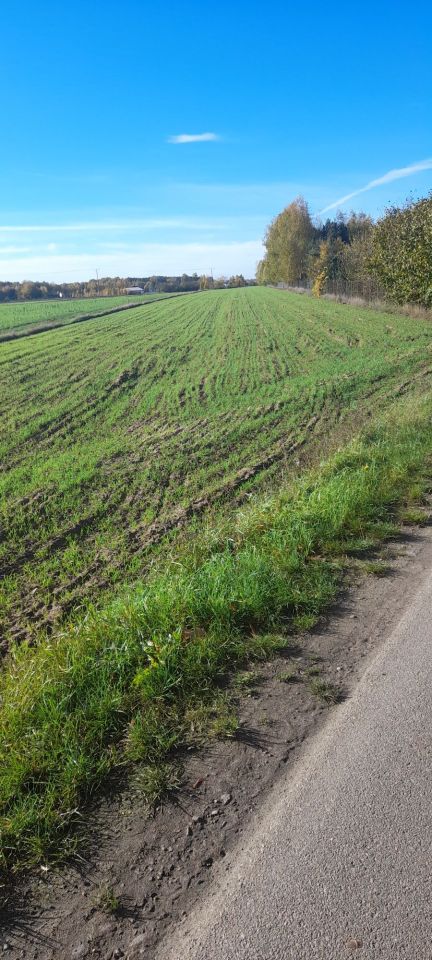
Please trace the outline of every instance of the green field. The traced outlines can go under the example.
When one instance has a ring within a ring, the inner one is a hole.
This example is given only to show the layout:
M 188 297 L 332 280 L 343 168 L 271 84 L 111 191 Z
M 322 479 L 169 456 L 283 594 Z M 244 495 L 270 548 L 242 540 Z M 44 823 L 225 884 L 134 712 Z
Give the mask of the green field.
M 154 294 L 156 295 L 132 296 L 118 296 L 98 298 L 88 298 L 67 300 L 37 301 L 0 304 L 0 340 L 2 335 L 13 332 L 20 335 L 34 328 L 67 324 L 84 315 L 91 314 L 102 314 L 117 307 L 141 301 L 146 302 L 152 302 L 157 299 L 163 299 L 167 294 Z
M 0 898 L 9 871 L 71 853 L 86 827 L 86 804 L 116 767 L 123 771 L 140 762 L 140 785 L 151 803 L 176 781 L 173 750 L 236 731 L 236 715 L 226 682 L 234 669 L 287 647 L 292 632 L 307 629 L 334 598 L 351 555 L 360 556 L 395 531 L 395 522 L 422 522 L 432 479 L 431 324 L 266 289 L 252 288 L 184 296 L 5 344 L 1 348 L 1 610 L 4 656 L 0 679 Z
M 1 346 L 1 464 L 0 619 L 4 640 L 33 636 L 42 626 L 50 628 L 83 605 L 139 578 L 178 530 L 196 522 L 210 508 L 240 500 L 261 485 L 269 485 L 288 472 L 295 474 L 314 457 L 320 457 L 357 432 L 361 425 L 401 394 L 430 390 L 432 363 L 431 323 L 311 299 L 269 289 L 253 288 L 183 296 Z

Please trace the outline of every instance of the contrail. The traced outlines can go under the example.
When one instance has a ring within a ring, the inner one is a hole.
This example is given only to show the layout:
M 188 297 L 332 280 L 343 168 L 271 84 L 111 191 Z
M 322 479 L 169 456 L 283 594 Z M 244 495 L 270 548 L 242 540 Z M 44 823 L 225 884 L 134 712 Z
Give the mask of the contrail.
M 405 167 L 391 170 L 382 176 L 369 182 L 364 186 L 342 197 L 323 208 L 320 212 L 321 214 L 344 204 L 353 198 L 378 186 L 407 177 L 413 174 L 426 170 L 432 169 L 432 159 L 427 159 Z

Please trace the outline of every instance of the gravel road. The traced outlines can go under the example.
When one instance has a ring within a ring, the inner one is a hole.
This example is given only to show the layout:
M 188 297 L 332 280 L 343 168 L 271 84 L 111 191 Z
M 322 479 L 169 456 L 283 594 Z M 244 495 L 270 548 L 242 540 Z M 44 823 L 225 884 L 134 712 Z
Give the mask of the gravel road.
M 277 785 L 246 844 L 237 851 L 225 876 L 220 872 L 206 901 L 178 927 L 175 937 L 160 946 L 159 960 L 324 960 L 340 960 L 351 955 L 369 960 L 431 960 L 432 952 L 432 574 L 424 581 L 404 617 L 370 664 L 352 696 L 329 716 L 329 721 L 299 759 L 290 776 Z

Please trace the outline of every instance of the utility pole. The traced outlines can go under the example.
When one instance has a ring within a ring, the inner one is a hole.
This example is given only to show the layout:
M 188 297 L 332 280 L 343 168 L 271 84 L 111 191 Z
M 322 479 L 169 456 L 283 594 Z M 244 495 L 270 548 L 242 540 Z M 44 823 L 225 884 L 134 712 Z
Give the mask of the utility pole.
M 99 279 L 98 270 L 96 267 L 96 281 L 97 293 L 97 297 L 99 297 Z

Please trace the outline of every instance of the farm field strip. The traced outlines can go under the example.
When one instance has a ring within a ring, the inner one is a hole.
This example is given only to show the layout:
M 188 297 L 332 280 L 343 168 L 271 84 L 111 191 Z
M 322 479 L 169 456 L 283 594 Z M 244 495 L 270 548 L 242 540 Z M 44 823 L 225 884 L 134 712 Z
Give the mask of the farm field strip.
M 275 479 L 278 473 L 299 472 L 298 455 L 304 463 L 351 435 L 373 413 L 386 408 L 399 393 L 430 391 L 432 360 L 431 325 L 427 322 L 319 301 L 269 289 L 249 288 L 180 296 L 95 320 L 0 346 L 0 498 L 0 616 L 4 646 L 13 638 L 32 637 L 41 626 L 51 627 L 84 604 L 140 578 L 151 564 L 156 545 L 213 505 L 228 503 Z
M 141 295 L 137 301 L 137 296 L 125 295 L 109 297 L 66 299 L 21 302 L 0 304 L 0 341 L 9 334 L 16 334 L 17 338 L 30 332 L 38 332 L 39 327 L 49 326 L 56 327 L 72 323 L 81 317 L 91 314 L 103 316 L 113 310 L 126 307 L 133 304 L 143 304 L 150 303 L 172 296 L 181 296 L 182 294 L 161 293 Z

